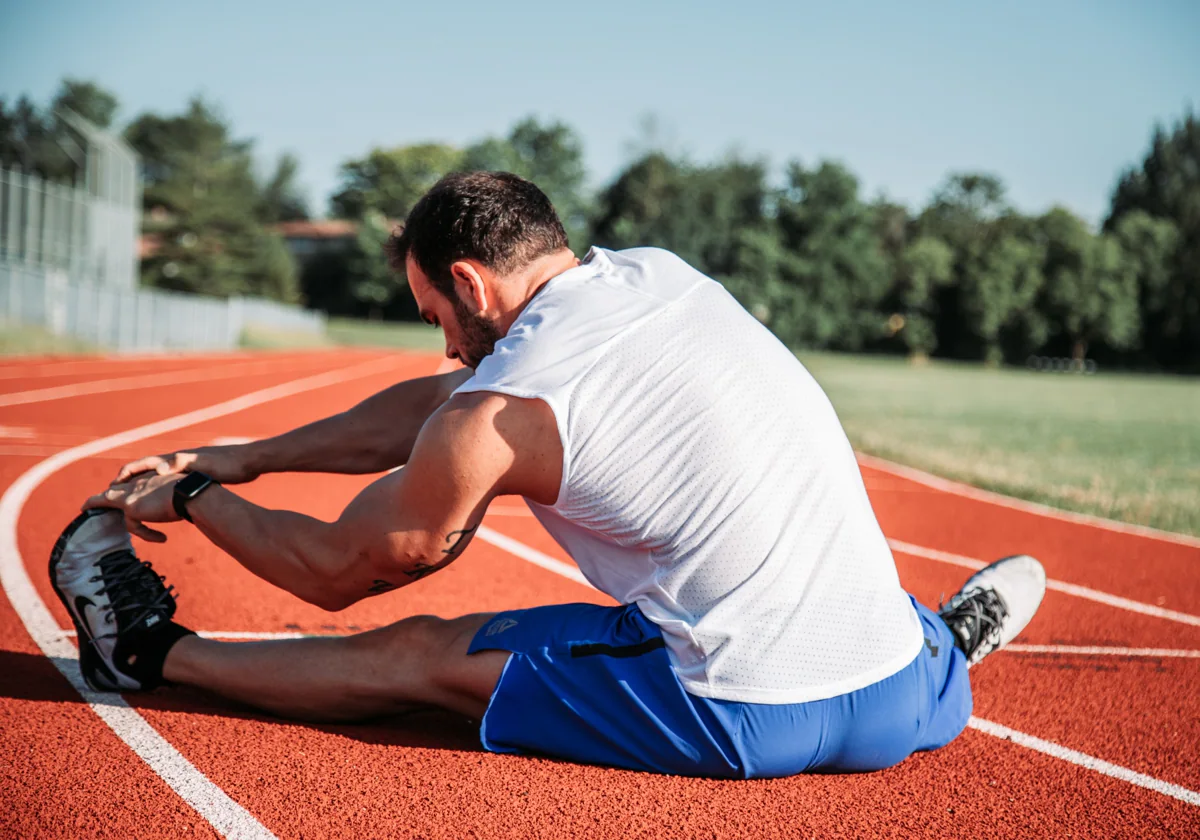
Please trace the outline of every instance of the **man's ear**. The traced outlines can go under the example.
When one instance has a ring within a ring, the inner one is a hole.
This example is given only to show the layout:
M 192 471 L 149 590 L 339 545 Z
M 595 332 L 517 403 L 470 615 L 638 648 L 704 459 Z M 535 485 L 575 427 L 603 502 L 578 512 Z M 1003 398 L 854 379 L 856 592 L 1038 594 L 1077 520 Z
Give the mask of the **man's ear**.
M 471 260 L 459 260 L 451 264 L 450 271 L 454 279 L 455 291 L 461 301 L 473 315 L 487 312 L 490 305 L 486 274 L 490 274 L 489 270 Z

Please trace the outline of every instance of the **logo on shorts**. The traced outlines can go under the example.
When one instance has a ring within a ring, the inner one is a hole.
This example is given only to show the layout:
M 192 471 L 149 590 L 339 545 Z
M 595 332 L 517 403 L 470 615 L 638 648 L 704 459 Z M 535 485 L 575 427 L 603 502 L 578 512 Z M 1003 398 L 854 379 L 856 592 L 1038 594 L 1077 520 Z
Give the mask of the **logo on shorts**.
M 510 618 L 504 618 L 494 621 L 486 630 L 484 635 L 489 637 L 503 632 L 510 629 L 518 624 L 517 620 Z

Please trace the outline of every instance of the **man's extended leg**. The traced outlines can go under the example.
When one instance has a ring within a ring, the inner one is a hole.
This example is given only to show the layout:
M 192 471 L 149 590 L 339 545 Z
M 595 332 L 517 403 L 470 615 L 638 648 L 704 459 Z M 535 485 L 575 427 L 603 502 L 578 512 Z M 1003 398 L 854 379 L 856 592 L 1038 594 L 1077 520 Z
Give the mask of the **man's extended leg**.
M 175 600 L 151 566 L 135 557 L 120 511 L 93 509 L 80 514 L 58 538 L 50 559 L 50 581 L 75 625 L 79 641 L 81 673 L 91 687 L 98 690 L 133 691 L 151 689 L 165 680 L 190 684 L 278 714 L 308 719 L 349 720 L 377 716 L 417 706 L 435 705 L 476 717 L 482 716 L 509 655 L 494 651 L 467 656 L 470 640 L 490 616 L 480 614 L 449 620 L 420 615 L 371 632 L 336 638 L 315 638 L 257 643 L 223 643 L 201 639 L 174 622 Z
M 448 620 L 427 616 L 412 617 L 380 629 L 349 636 L 258 642 L 221 642 L 189 636 L 173 645 L 164 662 L 163 675 L 170 682 L 190 685 L 289 718 L 325 721 L 350 721 L 392 714 L 417 706 L 438 706 L 475 718 L 482 717 L 509 655 L 506 651 L 485 651 L 468 656 L 467 649 L 476 632 L 492 615 L 478 614 Z

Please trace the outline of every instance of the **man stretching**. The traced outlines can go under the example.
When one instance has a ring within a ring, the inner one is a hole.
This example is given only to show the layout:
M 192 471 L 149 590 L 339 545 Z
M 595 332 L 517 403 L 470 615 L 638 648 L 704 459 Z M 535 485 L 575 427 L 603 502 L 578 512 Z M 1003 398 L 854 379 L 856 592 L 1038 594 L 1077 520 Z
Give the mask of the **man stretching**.
M 573 255 L 550 202 L 534 185 L 511 174 L 472 173 L 447 176 L 419 201 L 389 247 L 394 269 L 405 271 L 424 320 L 444 330 L 446 354 L 467 369 L 400 383 L 339 414 L 265 441 L 152 456 L 124 466 L 112 486 L 91 498 L 54 547 L 50 577 L 77 627 L 83 676 L 97 690 L 139 691 L 170 683 L 193 685 L 281 716 L 326 721 L 364 720 L 419 706 L 439 706 L 478 720 L 484 747 L 666 773 L 740 778 L 879 769 L 950 742 L 964 728 L 973 704 L 966 668 L 1020 633 L 1042 601 L 1045 573 L 1032 557 L 1006 558 L 975 575 L 937 615 L 905 594 L 869 502 L 854 455 L 828 399 L 798 360 L 719 285 L 663 249 L 591 250 L 582 262 Z M 331 612 L 410 584 L 447 566 L 465 550 L 495 496 L 519 494 L 589 580 L 621 605 L 568 604 L 454 618 L 411 617 L 381 629 L 349 636 L 252 643 L 206 641 L 175 622 L 172 591 L 133 553 L 128 531 L 155 542 L 165 538 L 145 524 L 186 519 L 252 573 Z M 253 505 L 227 487 L 272 471 L 376 473 L 404 465 L 368 486 L 333 523 Z

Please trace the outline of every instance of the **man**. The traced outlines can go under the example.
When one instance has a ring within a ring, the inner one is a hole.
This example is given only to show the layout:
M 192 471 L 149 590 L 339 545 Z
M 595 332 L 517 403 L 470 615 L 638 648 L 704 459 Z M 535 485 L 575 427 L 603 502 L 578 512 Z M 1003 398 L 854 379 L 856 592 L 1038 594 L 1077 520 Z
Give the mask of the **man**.
M 534 185 L 506 173 L 448 175 L 421 199 L 390 244 L 393 268 L 405 270 L 424 320 L 444 330 L 447 354 L 467 369 L 397 384 L 345 412 L 264 441 L 149 457 L 124 466 L 111 487 L 90 499 L 53 550 L 51 577 L 79 632 L 82 671 L 91 686 L 113 690 L 149 690 L 164 682 L 197 686 L 285 717 L 352 721 L 432 704 L 478 719 L 484 747 L 669 773 L 732 778 L 878 769 L 951 741 L 965 725 L 972 705 L 966 668 L 1015 636 L 1031 618 L 1044 592 L 1044 573 L 1032 557 L 1008 558 L 975 575 L 938 617 L 902 591 L 891 554 L 870 507 L 854 456 L 827 398 L 794 356 L 714 282 L 662 249 L 592 250 L 582 262 L 573 255 L 553 207 Z M 592 583 L 621 603 L 616 607 L 570 604 L 445 620 L 421 615 L 354 636 L 233 644 L 201 639 L 175 622 L 172 592 L 133 552 L 126 530 L 154 542 L 165 538 L 145 524 L 186 518 L 251 572 L 313 604 L 333 611 L 409 584 L 448 565 L 467 547 L 492 498 L 519 494 Z M 367 487 L 333 523 L 253 505 L 225 487 L 275 471 L 379 472 L 404 465 Z

